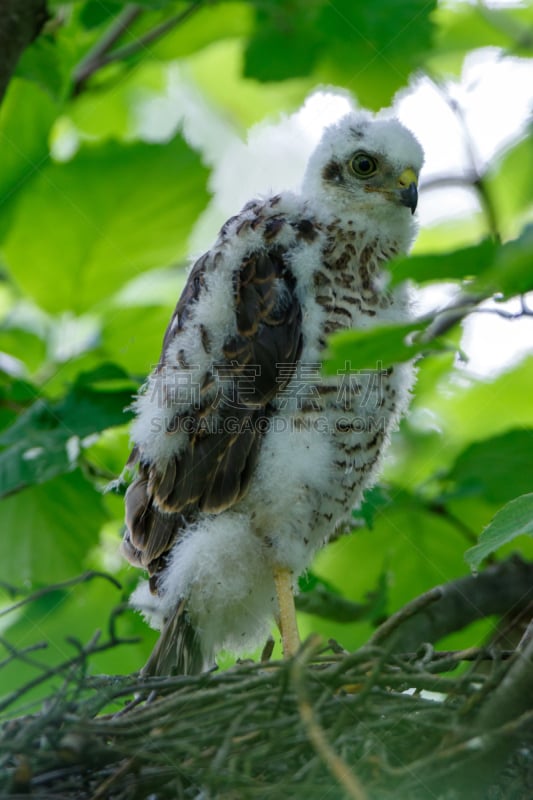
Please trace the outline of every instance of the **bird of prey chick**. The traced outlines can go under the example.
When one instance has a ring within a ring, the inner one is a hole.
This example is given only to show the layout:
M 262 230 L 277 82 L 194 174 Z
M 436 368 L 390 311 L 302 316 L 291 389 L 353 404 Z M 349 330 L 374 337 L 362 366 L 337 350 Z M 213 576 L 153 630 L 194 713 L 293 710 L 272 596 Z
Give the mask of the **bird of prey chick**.
M 288 192 L 250 202 L 224 224 L 214 245 L 194 264 L 165 335 L 160 360 L 137 397 L 130 466 L 134 476 L 126 494 L 126 531 L 122 548 L 127 558 L 150 575 L 133 594 L 133 603 L 162 634 L 145 669 L 146 673 L 196 673 L 210 666 L 220 648 L 239 653 L 264 642 L 275 619 L 280 627 L 284 651 L 289 656 L 298 646 L 293 597 L 298 578 L 331 535 L 349 519 L 362 494 L 374 481 L 391 433 L 406 408 L 414 378 L 414 365 L 407 363 L 327 377 L 319 369 L 330 333 L 410 319 L 407 289 L 387 290 L 386 267 L 391 258 L 408 250 L 415 235 L 414 215 L 423 151 L 414 136 L 396 120 L 354 111 L 326 129 L 309 161 L 300 194 Z

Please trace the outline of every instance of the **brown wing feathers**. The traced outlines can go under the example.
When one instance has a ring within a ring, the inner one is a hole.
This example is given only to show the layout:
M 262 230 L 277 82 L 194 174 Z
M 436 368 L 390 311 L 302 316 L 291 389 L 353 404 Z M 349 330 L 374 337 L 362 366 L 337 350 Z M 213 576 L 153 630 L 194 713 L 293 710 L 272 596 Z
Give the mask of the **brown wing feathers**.
M 294 291 L 294 279 L 287 265 L 283 249 L 272 242 L 268 248 L 248 254 L 233 274 L 233 288 L 237 333 L 223 344 L 223 361 L 214 364 L 204 383 L 200 408 L 188 413 L 188 444 L 161 469 L 143 460 L 142 454 L 134 451 L 131 460 L 139 463 L 138 474 L 126 493 L 126 520 L 125 553 L 132 562 L 147 567 L 152 575 L 161 569 L 165 556 L 186 520 L 192 521 L 199 511 L 217 513 L 235 504 L 246 492 L 261 445 L 261 427 L 257 421 L 268 416 L 268 403 L 291 378 L 286 365 L 296 363 L 301 351 L 301 310 Z M 194 303 L 201 301 L 207 271 L 217 267 L 217 254 L 208 253 L 194 265 L 165 336 L 160 366 L 164 368 L 166 350 L 174 335 L 188 323 Z M 283 221 L 270 219 L 265 225 L 265 240 L 274 239 L 283 226 Z M 215 401 L 211 391 L 213 375 L 220 374 L 226 391 Z M 209 338 L 209 330 L 197 330 L 204 347 Z M 178 413 L 174 422 L 183 427 L 184 419 Z M 281 374 L 277 364 L 285 364 Z M 267 237 L 266 225 L 270 225 Z

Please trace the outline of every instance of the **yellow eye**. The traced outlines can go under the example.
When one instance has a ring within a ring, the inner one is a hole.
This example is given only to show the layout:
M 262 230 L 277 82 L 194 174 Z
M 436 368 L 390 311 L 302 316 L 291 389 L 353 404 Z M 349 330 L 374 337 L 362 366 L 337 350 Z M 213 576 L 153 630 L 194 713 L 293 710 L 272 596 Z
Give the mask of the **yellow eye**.
M 377 172 L 377 162 L 375 158 L 364 152 L 360 151 L 355 154 L 349 162 L 349 166 L 354 175 L 363 178 L 371 177 Z

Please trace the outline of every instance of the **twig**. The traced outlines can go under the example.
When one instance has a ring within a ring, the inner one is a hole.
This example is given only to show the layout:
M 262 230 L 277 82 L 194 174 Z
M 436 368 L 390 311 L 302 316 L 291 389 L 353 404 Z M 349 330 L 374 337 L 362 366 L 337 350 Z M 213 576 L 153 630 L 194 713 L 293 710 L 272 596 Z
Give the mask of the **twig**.
M 169 32 L 175 27 L 183 22 L 200 9 L 206 0 L 193 0 L 185 10 L 175 15 L 149 31 L 134 42 L 124 46 L 114 51 L 110 55 L 113 61 L 127 58 L 136 53 L 142 49 L 146 49 L 147 45 L 161 38 Z
M 506 320 L 513 320 L 528 317 L 533 317 L 533 309 L 528 308 L 525 296 L 520 296 L 521 304 L 521 310 L 517 312 L 511 312 L 503 309 L 495 308 L 486 308 L 480 307 L 472 309 L 473 313 L 479 313 L 494 314 Z
M 476 181 L 479 179 L 477 174 L 468 172 L 468 173 L 452 175 L 436 175 L 421 182 L 420 191 L 430 191 L 434 189 L 456 187 L 458 186 L 476 191 Z
M 482 648 L 472 647 L 465 650 L 451 651 L 434 651 L 430 661 L 424 665 L 425 669 L 433 673 L 442 671 L 447 672 L 464 662 L 495 661 L 505 661 L 510 659 L 514 654 L 515 650 L 503 650 L 496 653 L 486 648 Z M 404 654 L 405 659 L 411 657 L 415 661 L 418 654 Z
M 0 617 L 8 614 L 53 592 L 64 590 L 83 583 L 88 582 L 96 578 L 101 578 L 106 580 L 113 584 L 120 591 L 122 587 L 118 580 L 106 573 L 98 571 L 87 571 L 87 572 L 75 578 L 54 584 L 49 585 L 33 592 L 23 599 L 0 611 Z M 11 594 L 20 594 L 24 593 L 24 589 L 18 589 L 15 587 L 10 587 Z
M 0 777 L 5 766 L 8 780 L 14 754 L 27 759 L 32 773 L 31 785 L 40 797 L 54 796 L 61 800 L 75 796 L 101 800 L 109 795 L 142 797 L 154 791 L 162 798 L 184 798 L 179 786 L 198 786 L 211 796 L 249 796 L 268 800 L 306 798 L 320 800 L 333 775 L 351 799 L 365 798 L 364 780 L 387 798 L 392 775 L 393 788 L 414 781 L 425 789 L 434 771 L 453 770 L 456 760 L 466 763 L 474 755 L 478 732 L 467 729 L 460 716 L 463 699 L 479 692 L 480 676 L 437 677 L 429 672 L 432 663 L 443 662 L 442 654 L 456 661 L 463 656 L 475 656 L 474 650 L 440 654 L 427 649 L 427 658 L 412 663 L 413 653 L 388 657 L 383 649 L 375 647 L 344 656 L 331 656 L 328 662 L 312 639 L 293 661 L 266 665 L 246 663 L 223 674 L 139 680 L 134 676 L 81 678 L 73 672 L 40 714 L 14 721 L 0 740 Z M 139 686 L 158 694 L 154 703 L 133 709 L 127 716 L 92 718 L 92 714 L 127 692 L 131 695 Z M 407 688 L 440 690 L 448 701 L 441 703 L 402 693 Z M 374 688 L 355 716 L 353 711 L 370 672 Z M 284 764 L 307 765 L 289 776 Z M 401 775 L 394 773 L 399 763 L 406 766 Z M 85 694 L 92 688 L 96 696 L 87 701 Z M 72 768 L 72 759 L 78 759 L 78 775 Z M 409 769 L 414 764 L 425 771 L 416 773 Z M 318 755 L 309 760 L 310 744 Z M 440 758 L 441 746 L 448 756 Z
M 21 650 L 16 648 L 4 638 L 0 636 L 0 644 L 10 653 L 9 657 L 0 662 L 0 669 L 4 668 L 8 664 L 17 659 L 37 668 L 44 669 L 45 665 L 35 660 L 28 657 L 28 654 L 40 650 L 46 649 L 49 645 L 45 642 L 39 642 L 31 645 Z
M 469 760 L 481 751 L 492 751 L 496 745 L 517 732 L 528 728 L 533 721 L 533 709 L 499 728 L 467 738 L 463 738 L 460 742 L 400 767 L 386 766 L 385 770 L 392 776 L 399 777 L 406 774 L 423 773 L 428 767 L 431 771 L 436 770 L 440 762 L 453 763 L 459 768 L 459 762 L 463 763 L 464 759 Z
M 74 69 L 72 78 L 74 95 L 79 94 L 84 84 L 87 80 L 105 61 L 106 56 L 113 46 L 122 36 L 127 31 L 129 27 L 142 12 L 142 7 L 136 4 L 131 4 L 126 6 L 110 26 L 106 33 L 101 38 Z
M 104 652 L 120 644 L 135 644 L 139 642 L 139 637 L 126 638 L 115 640 L 111 640 L 99 645 L 95 643 L 95 634 L 88 645 L 83 648 L 81 652 L 77 655 L 58 665 L 53 666 L 47 669 L 41 674 L 32 679 L 18 689 L 13 691 L 0 701 L 0 712 L 3 711 L 23 696 L 33 689 L 41 685 L 51 678 L 75 667 L 83 664 L 89 656 Z
M 315 749 L 333 775 L 345 789 L 349 797 L 353 800 L 367 800 L 367 795 L 362 784 L 357 777 L 344 761 L 337 755 L 327 740 L 323 730 L 318 723 L 314 714 L 313 707 L 306 696 L 303 678 L 304 669 L 316 648 L 316 642 L 312 637 L 294 660 L 291 671 L 292 680 L 297 696 L 298 708 L 302 722 Z
M 447 333 L 473 311 L 476 306 L 488 298 L 487 294 L 477 294 L 477 295 L 462 293 L 451 303 L 435 314 L 427 315 L 426 319 L 429 321 L 429 325 L 415 337 L 419 341 L 428 343 L 437 338 L 443 336 Z
M 205 0 L 193 0 L 185 10 L 173 16 L 161 23 L 132 42 L 109 52 L 109 48 L 100 48 L 95 57 L 85 59 L 75 71 L 73 80 L 74 86 L 74 94 L 79 94 L 87 80 L 96 72 L 110 63 L 126 59 L 147 48 L 149 44 L 161 38 L 196 12 L 204 4 Z
M 109 797 L 109 791 L 116 782 L 123 778 L 134 768 L 137 760 L 134 756 L 133 758 L 126 759 L 119 768 L 112 773 L 107 779 L 100 784 L 92 795 L 90 800 L 104 800 Z
M 411 601 L 397 612 L 389 617 L 385 622 L 380 625 L 371 637 L 369 641 L 369 645 L 378 645 L 391 636 L 394 631 L 407 620 L 430 605 L 441 599 L 443 595 L 443 591 L 442 587 L 435 587 Z

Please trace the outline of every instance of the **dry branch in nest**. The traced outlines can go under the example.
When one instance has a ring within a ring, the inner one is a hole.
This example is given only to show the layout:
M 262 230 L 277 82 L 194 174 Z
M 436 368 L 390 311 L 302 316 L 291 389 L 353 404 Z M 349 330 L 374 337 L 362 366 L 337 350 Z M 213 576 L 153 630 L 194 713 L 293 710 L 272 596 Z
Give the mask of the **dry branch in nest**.
M 507 651 L 475 648 L 445 653 L 435 651 L 430 644 L 421 645 L 416 652 L 397 652 L 390 642 L 398 641 L 398 632 L 446 595 L 446 586 L 409 605 L 378 631 L 371 643 L 350 654 L 332 642 L 326 650 L 312 637 L 291 661 L 238 664 L 230 670 L 191 677 L 90 676 L 88 666 L 92 653 L 122 644 L 112 625 L 107 642 L 94 639 L 55 671 L 63 678 L 63 687 L 51 695 L 38 714 L 6 720 L 0 739 L 0 796 L 64 800 L 160 800 L 184 798 L 260 799 L 347 797 L 358 800 L 483 798 L 490 800 L 531 797 L 533 792 L 533 634 L 530 629 L 516 648 Z M 24 686 L 4 707 L 24 696 Z M 518 570 L 527 568 L 515 559 Z M 14 649 L 8 658 L 17 659 Z

